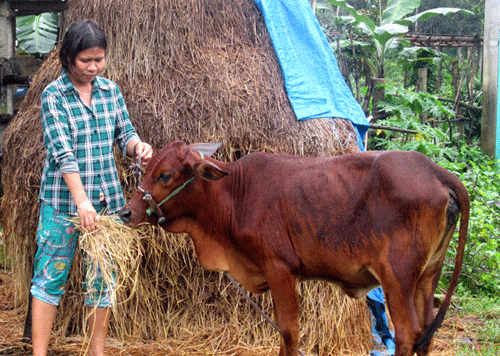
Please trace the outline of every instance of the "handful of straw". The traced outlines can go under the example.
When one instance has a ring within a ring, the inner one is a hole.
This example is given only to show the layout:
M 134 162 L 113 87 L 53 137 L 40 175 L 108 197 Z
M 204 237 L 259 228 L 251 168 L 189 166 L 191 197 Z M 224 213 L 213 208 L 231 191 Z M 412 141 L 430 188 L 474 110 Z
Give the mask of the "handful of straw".
M 139 280 L 140 263 L 145 250 L 143 240 L 151 235 L 151 225 L 143 224 L 136 227 L 130 227 L 122 224 L 117 216 L 100 216 L 96 222 L 97 229 L 92 232 L 83 232 L 80 237 L 79 244 L 84 253 L 87 270 L 86 272 L 87 292 L 93 293 L 95 284 L 112 287 L 109 296 L 115 306 L 117 291 L 127 286 L 129 290 L 127 299 L 132 297 L 136 291 Z M 82 231 L 80 218 L 75 216 L 72 220 L 76 228 Z M 127 301 L 122 299 L 121 304 Z

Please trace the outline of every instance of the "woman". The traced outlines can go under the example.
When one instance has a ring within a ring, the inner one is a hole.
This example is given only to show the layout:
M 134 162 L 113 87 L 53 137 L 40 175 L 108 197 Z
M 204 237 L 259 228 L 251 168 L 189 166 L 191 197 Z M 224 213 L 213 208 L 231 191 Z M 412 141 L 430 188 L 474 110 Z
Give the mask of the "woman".
M 153 154 L 150 144 L 142 142 L 131 124 L 120 90 L 114 82 L 98 76 L 105 66 L 107 43 L 104 33 L 93 20 L 80 20 L 70 26 L 61 44 L 59 57 L 63 68 L 62 74 L 43 91 L 41 99 L 41 116 L 47 155 L 42 176 L 40 196 L 41 205 L 40 218 L 37 234 L 37 249 L 31 291 L 32 299 L 32 340 L 34 356 L 46 355 L 57 306 L 62 296 L 77 245 L 78 233 L 68 220 L 75 215 L 80 216 L 82 229 L 86 231 L 95 231 L 98 212 L 115 213 L 125 204 L 113 154 L 113 143 L 116 142 L 123 153 L 136 158 L 147 164 Z M 88 356 L 102 356 L 110 318 L 109 290 L 103 287 L 95 294 L 86 293 L 85 302 L 88 312 L 89 336 Z

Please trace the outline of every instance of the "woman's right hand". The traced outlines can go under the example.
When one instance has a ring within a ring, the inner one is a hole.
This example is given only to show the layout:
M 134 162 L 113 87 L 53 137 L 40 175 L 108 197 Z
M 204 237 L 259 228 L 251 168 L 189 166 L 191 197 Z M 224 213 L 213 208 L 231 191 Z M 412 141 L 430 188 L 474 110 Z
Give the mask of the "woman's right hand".
M 145 166 L 147 166 L 152 157 L 153 151 L 152 146 L 145 142 L 140 141 L 135 144 L 133 149 L 134 153 L 134 156 L 138 161 L 140 158 L 140 162 Z
M 89 200 L 87 200 L 82 203 L 78 205 L 78 213 L 81 221 L 81 225 L 84 232 L 93 232 L 96 228 L 96 221 L 98 217 L 98 214 Z

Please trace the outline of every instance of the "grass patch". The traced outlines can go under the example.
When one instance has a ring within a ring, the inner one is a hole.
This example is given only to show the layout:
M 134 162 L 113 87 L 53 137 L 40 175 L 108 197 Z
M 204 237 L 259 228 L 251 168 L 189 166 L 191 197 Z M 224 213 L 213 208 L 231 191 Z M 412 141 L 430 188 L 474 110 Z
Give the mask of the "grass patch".
M 500 345 L 500 298 L 466 298 L 462 303 L 460 313 L 460 315 L 476 315 L 480 322 L 476 331 L 478 340 L 489 343 Z
M 474 345 L 469 346 L 464 344 L 458 352 L 457 356 L 498 356 L 500 353 L 500 346 L 496 345 L 482 345 L 478 347 Z
M 474 327 L 474 335 L 459 341 L 462 343 L 457 355 L 469 356 L 482 355 L 480 356 L 500 355 L 500 298 L 489 298 L 485 297 L 473 298 L 464 297 L 459 303 L 460 308 L 457 313 L 459 318 L 469 319 Z

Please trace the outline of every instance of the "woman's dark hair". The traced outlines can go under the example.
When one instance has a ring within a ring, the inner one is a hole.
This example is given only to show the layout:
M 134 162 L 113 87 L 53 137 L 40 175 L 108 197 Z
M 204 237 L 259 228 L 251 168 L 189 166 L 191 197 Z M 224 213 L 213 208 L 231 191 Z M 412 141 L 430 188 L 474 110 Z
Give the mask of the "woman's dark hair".
M 62 67 L 67 71 L 69 71 L 70 66 L 75 63 L 75 59 L 78 53 L 89 48 L 97 47 L 107 50 L 107 42 L 105 32 L 92 20 L 86 19 L 77 21 L 71 24 L 66 33 L 61 44 L 59 56 Z

